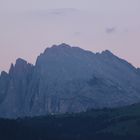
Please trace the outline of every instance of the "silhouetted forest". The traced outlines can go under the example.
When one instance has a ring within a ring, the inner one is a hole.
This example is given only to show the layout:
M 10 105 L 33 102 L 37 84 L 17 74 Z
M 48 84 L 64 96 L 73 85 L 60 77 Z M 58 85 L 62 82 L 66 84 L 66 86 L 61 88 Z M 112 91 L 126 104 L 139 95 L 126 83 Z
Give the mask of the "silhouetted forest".
M 74 114 L 52 115 L 51 115 L 44 117 L 27 118 L 11 120 L 7 119 L 0 119 L 0 139 L 3 140 L 140 140 L 140 105 L 138 104 L 136 105 L 132 105 L 132 106 L 115 109 L 89 110 L 85 112 Z

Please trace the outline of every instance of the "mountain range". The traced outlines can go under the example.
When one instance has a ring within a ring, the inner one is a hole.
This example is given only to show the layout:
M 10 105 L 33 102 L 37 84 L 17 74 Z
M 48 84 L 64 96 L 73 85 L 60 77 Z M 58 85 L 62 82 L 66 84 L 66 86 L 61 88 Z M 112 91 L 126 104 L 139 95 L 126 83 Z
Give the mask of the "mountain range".
M 69 112 L 79 112 L 94 108 L 98 109 L 105 108 L 111 108 L 129 105 L 140 102 L 140 69 L 136 68 L 126 61 L 116 56 L 111 52 L 107 50 L 100 53 L 94 53 L 90 51 L 84 50 L 78 47 L 72 47 L 69 45 L 64 43 L 59 45 L 54 45 L 50 48 L 48 48 L 42 53 L 38 56 L 35 65 L 33 65 L 24 60 L 20 58 L 17 59 L 15 65 L 12 63 L 9 72 L 7 73 L 3 71 L 0 76 L 0 117 L 9 118 L 13 118 L 29 116 L 37 116 L 51 114 L 56 114 Z

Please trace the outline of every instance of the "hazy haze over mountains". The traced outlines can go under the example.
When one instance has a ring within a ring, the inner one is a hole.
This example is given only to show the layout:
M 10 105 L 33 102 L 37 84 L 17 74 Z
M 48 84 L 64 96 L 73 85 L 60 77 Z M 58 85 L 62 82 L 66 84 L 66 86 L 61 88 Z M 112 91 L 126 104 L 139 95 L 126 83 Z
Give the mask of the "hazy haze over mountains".
M 124 60 L 119 58 L 107 50 L 100 53 L 95 53 L 88 51 L 82 49 L 78 47 L 72 47 L 64 43 L 59 45 L 54 45 L 50 48 L 48 48 L 42 53 L 38 57 L 35 65 L 29 64 L 24 59 L 18 58 L 14 66 L 12 63 L 9 73 L 2 72 L 0 78 L 0 117 L 17 117 L 30 116 L 43 115 L 57 113 L 74 112 L 85 111 L 86 109 L 93 108 L 115 107 L 127 105 L 135 103 L 140 101 L 140 71 Z

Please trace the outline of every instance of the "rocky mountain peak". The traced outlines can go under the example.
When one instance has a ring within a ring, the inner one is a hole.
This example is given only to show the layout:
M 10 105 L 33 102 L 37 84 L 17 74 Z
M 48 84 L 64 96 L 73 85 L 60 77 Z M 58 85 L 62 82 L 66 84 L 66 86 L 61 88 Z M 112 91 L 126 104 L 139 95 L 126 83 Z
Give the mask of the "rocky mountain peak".
M 12 64 L 8 75 L 0 78 L 0 93 L 1 97 L 0 104 L 0 117 L 3 116 L 13 117 L 20 116 L 20 117 L 27 116 L 43 115 L 51 113 L 58 113 L 73 112 L 84 111 L 89 108 L 95 108 L 114 107 L 132 104 L 140 101 L 140 75 L 138 74 L 139 70 L 132 66 L 127 62 L 125 60 L 121 59 L 108 50 L 102 52 L 97 55 L 90 51 L 87 51 L 78 47 L 72 47 L 64 43 L 58 45 L 54 45 L 50 48 L 47 48 L 37 59 L 35 66 L 33 66 L 26 61 L 20 58 L 16 60 L 15 66 Z M 2 73 L 2 75 L 6 75 L 6 73 Z
M 27 64 L 27 61 L 21 58 L 18 58 L 16 61 L 15 66 L 22 66 Z
M 4 71 L 3 70 L 0 74 L 1 77 L 9 75 L 8 74 L 8 73 Z
M 33 65 L 29 63 L 27 63 L 27 61 L 21 58 L 18 58 L 15 63 L 15 64 L 12 63 L 10 68 L 9 73 L 12 77 L 14 76 L 18 77 L 16 76 L 20 77 L 22 77 L 26 74 L 24 73 L 27 73 L 32 69 Z
M 43 52 L 46 53 L 49 51 L 54 52 L 66 49 L 71 49 L 72 47 L 70 45 L 63 43 L 58 45 L 53 45 L 52 47 L 48 48 Z
M 103 51 L 102 51 L 101 55 L 111 56 L 115 56 L 111 51 L 107 50 Z
M 71 46 L 65 43 L 63 43 L 61 44 L 52 46 L 52 48 L 58 47 L 61 48 L 71 48 Z

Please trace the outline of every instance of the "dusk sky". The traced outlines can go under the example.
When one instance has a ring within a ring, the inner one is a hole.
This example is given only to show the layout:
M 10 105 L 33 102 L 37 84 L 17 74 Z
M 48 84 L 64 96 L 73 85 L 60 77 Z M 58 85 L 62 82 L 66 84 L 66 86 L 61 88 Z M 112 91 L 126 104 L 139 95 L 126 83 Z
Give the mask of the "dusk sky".
M 118 56 L 128 61 L 137 67 L 140 67 L 140 0 L 0 0 L 0 71 L 9 69 L 11 62 L 15 62 L 16 58 L 20 57 L 26 60 L 31 63 L 35 62 L 36 58 L 46 47 L 50 47 L 54 44 L 66 43 L 71 45 L 76 46 L 96 52 L 108 49 Z

